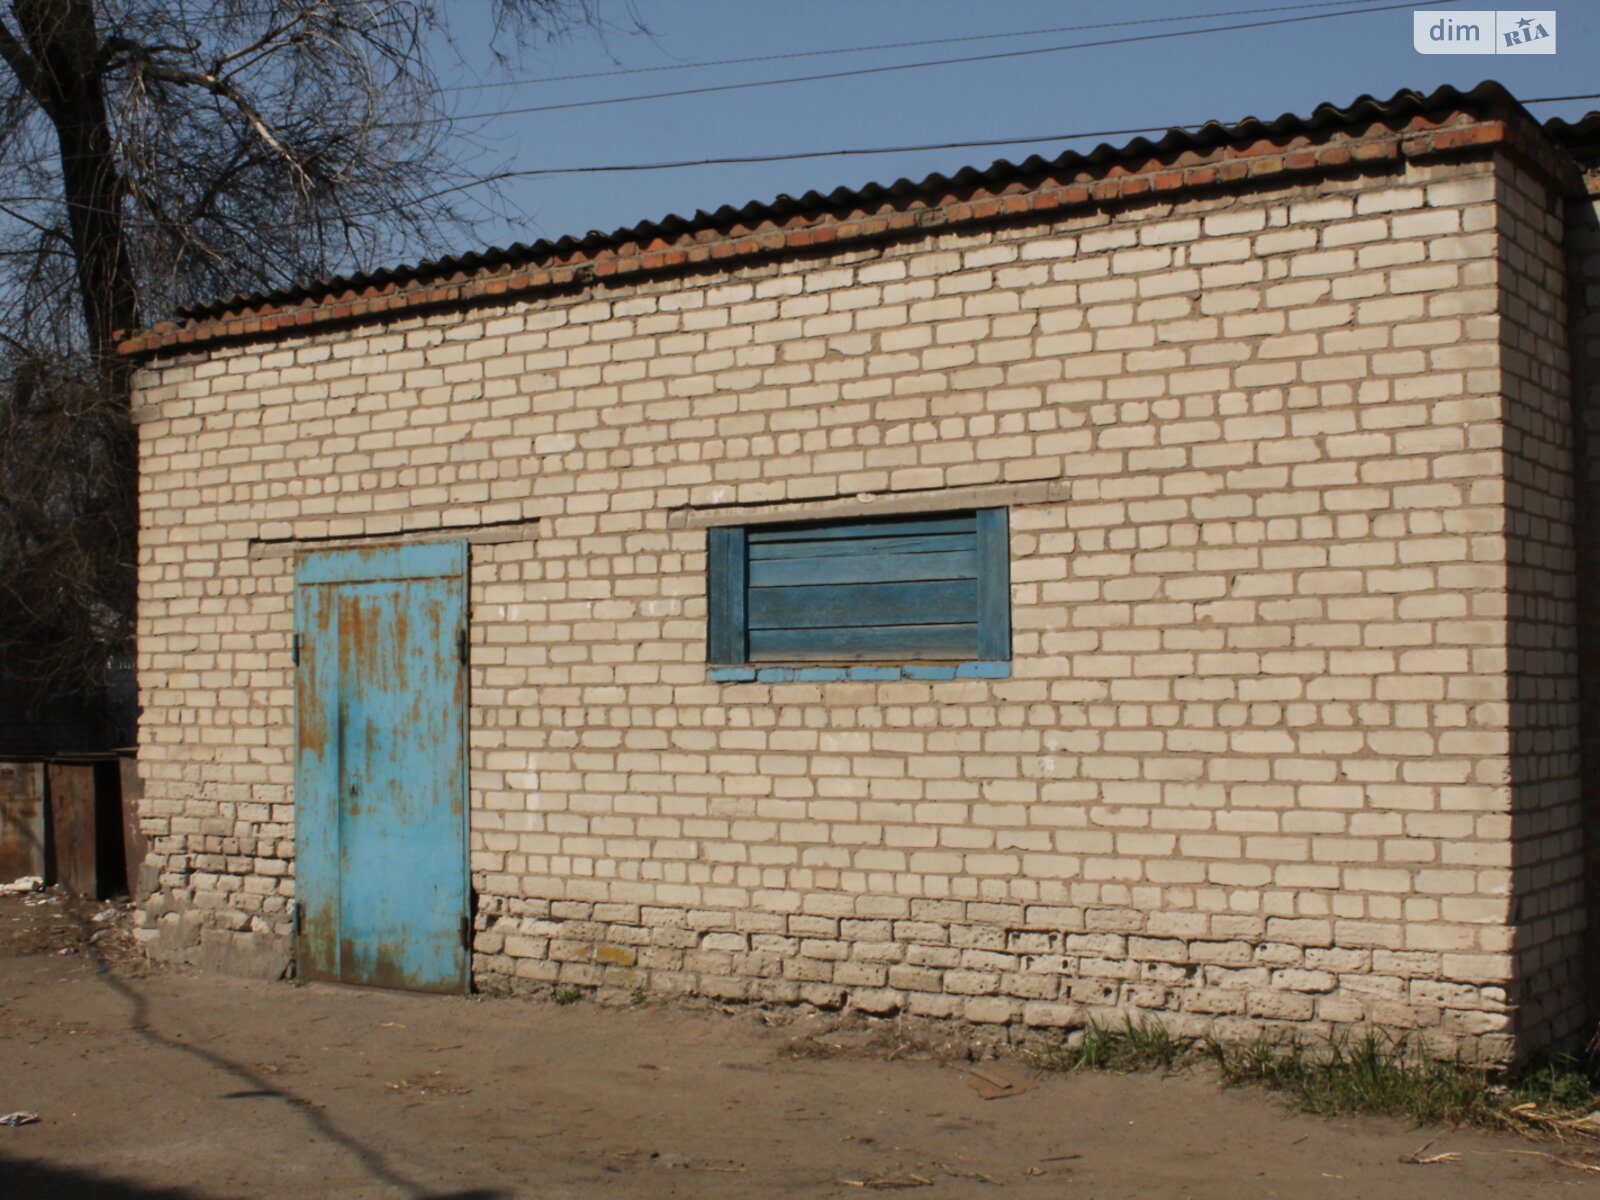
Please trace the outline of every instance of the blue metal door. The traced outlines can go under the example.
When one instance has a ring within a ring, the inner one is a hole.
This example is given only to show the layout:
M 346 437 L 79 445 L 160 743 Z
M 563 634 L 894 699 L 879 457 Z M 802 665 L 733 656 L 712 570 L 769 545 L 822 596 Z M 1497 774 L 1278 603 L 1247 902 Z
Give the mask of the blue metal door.
M 300 915 L 299 961 L 302 977 L 365 985 L 459 993 L 468 989 L 468 877 L 465 744 L 466 544 L 426 543 L 310 553 L 301 557 L 296 574 L 297 683 L 296 884 Z

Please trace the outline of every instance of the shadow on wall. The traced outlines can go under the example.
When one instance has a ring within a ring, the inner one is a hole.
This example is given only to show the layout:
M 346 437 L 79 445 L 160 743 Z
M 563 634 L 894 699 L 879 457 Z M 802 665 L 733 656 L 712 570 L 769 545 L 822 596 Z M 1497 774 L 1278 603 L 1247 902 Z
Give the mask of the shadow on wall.
M 1569 283 L 1568 337 L 1571 348 L 1574 452 L 1577 484 L 1574 499 L 1577 655 L 1581 833 L 1583 855 L 1580 861 L 1586 913 L 1584 961 L 1587 966 L 1587 1025 L 1590 1032 L 1600 1025 L 1600 220 L 1592 203 L 1570 205 L 1567 220 Z

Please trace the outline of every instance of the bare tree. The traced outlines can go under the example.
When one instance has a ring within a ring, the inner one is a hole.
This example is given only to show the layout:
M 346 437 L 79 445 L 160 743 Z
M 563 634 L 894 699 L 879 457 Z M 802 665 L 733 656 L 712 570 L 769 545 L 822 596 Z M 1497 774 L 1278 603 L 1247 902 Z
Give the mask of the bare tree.
M 0 687 L 21 691 L 29 703 L 94 694 L 104 683 L 111 656 L 127 650 L 131 637 L 135 563 L 135 459 L 133 434 L 123 397 L 103 390 L 86 360 L 12 345 L 0 360 Z M 7 696 L 7 711 L 17 708 L 18 695 Z
M 430 51 L 450 35 L 445 0 L 12 0 L 0 17 L 0 243 L 0 671 L 58 693 L 95 687 L 108 654 L 130 644 L 135 550 L 133 445 L 126 414 L 127 369 L 115 352 L 116 333 L 162 317 L 177 306 L 306 280 L 441 244 L 464 223 L 450 196 L 462 170 L 451 153 L 461 145 L 441 113 Z M 597 20 L 594 0 L 488 0 L 507 45 Z

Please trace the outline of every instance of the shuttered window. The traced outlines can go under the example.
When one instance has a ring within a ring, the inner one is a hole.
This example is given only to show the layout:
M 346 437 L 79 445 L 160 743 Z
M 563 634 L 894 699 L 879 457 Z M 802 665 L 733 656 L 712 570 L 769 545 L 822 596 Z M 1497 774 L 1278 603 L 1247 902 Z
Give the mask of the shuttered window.
M 914 517 L 715 528 L 709 531 L 709 658 L 712 663 L 919 662 L 999 661 L 1010 658 L 1009 573 L 1006 509 L 989 509 Z

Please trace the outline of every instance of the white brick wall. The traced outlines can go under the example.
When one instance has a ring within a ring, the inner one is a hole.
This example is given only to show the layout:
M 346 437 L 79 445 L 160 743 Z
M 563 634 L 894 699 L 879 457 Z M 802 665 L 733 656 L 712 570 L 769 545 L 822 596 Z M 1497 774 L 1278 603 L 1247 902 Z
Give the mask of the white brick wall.
M 1571 450 L 1566 427 L 1560 211 L 1521 168 L 1488 160 L 1346 175 L 840 250 L 162 358 L 142 373 L 141 766 L 163 890 L 148 912 L 153 945 L 282 962 L 293 890 L 292 560 L 269 550 L 284 539 L 374 538 L 537 521 L 537 539 L 472 546 L 471 784 L 477 980 L 613 987 L 1061 1026 L 1092 1014 L 1152 1013 L 1182 1031 L 1330 1033 L 1366 1021 L 1492 1056 L 1573 1031 L 1581 902 L 1577 877 Z M 705 532 L 669 518 L 705 507 L 805 502 L 1042 480 L 1067 480 L 1069 499 L 1012 507 L 1014 674 L 1009 680 L 714 684 L 705 667 Z

